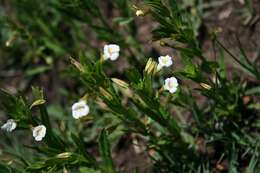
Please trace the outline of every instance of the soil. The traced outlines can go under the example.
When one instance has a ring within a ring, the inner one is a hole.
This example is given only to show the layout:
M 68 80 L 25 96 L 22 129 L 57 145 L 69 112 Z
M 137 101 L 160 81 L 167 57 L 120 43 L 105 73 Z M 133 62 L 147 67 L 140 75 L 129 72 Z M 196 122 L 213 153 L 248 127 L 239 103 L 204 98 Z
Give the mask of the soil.
M 207 17 L 203 18 L 199 32 L 200 40 L 203 44 L 203 48 L 206 56 L 213 57 L 213 53 L 211 41 L 208 39 L 209 33 L 215 29 L 219 29 L 219 37 L 222 42 L 236 54 L 239 55 L 238 47 L 235 37 L 237 35 L 251 60 L 256 60 L 257 58 L 259 63 L 260 47 L 260 0 L 254 0 L 253 3 L 254 13 L 247 23 L 244 15 L 246 14 L 243 0 L 231 0 L 224 4 L 224 5 L 209 9 L 210 15 Z M 114 149 L 113 157 L 116 161 L 116 165 L 122 172 L 130 173 L 133 168 L 139 167 L 141 173 L 147 173 L 151 172 L 151 162 L 148 158 L 143 149 L 138 149 L 134 147 L 133 143 L 136 137 L 132 135 L 125 135 Z M 151 18 L 147 17 L 136 17 L 136 22 L 139 28 L 138 35 L 139 40 L 143 43 L 146 52 L 153 50 L 158 54 L 169 54 L 175 56 L 174 62 L 176 67 L 181 66 L 181 62 L 175 51 L 169 48 L 163 48 L 156 42 L 150 43 L 151 37 L 150 30 L 158 24 L 151 21 Z M 17 92 L 17 90 L 23 90 L 27 88 L 31 82 L 24 80 L 24 77 L 21 71 L 10 71 L 9 74 L 0 70 L 0 76 L 2 80 L 1 87 L 13 92 Z M 39 79 L 32 82 L 43 86 L 46 88 L 47 97 L 50 102 L 57 98 L 56 88 L 59 86 L 53 83 L 62 80 L 60 79 L 55 79 L 48 74 L 40 76 Z M 66 84 L 68 89 L 73 88 L 72 83 L 62 82 L 58 84 L 61 85 Z M 110 14 L 108 5 L 102 1 L 102 6 L 107 9 L 109 15 L 112 16 L 116 14 Z M 94 37 L 92 41 L 95 46 L 103 45 L 97 41 Z M 228 56 L 225 60 L 229 63 L 234 63 Z M 128 66 L 119 61 L 118 66 Z M 234 69 L 230 69 L 230 73 L 233 73 Z M 139 140 L 140 144 L 143 141 Z M 58 66 L 65 66 L 62 64 Z

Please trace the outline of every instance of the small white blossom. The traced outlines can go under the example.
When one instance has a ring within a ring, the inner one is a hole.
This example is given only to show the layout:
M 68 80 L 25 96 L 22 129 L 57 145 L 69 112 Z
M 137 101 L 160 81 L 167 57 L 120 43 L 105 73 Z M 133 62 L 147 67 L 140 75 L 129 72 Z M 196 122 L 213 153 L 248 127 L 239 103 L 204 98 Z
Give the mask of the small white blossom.
M 158 61 L 159 63 L 157 67 L 157 70 L 159 70 L 163 67 L 168 67 L 172 65 L 173 64 L 172 57 L 171 57 L 168 55 L 164 56 L 162 56 L 158 57 Z
M 34 137 L 36 141 L 40 141 L 45 137 L 46 133 L 46 127 L 44 125 L 40 125 L 33 128 L 33 137 Z
M 104 48 L 104 58 L 105 60 L 109 59 L 113 61 L 115 61 L 119 56 L 120 47 L 118 45 L 114 44 L 107 44 L 109 45 L 105 45 Z
M 3 125 L 2 125 L 1 129 L 7 131 L 8 132 L 12 132 L 17 126 L 17 124 L 14 119 L 11 119 L 7 120 L 7 122 Z
M 86 102 L 82 100 L 83 101 L 80 101 L 76 103 L 75 102 L 72 106 L 72 116 L 76 119 L 78 119 L 82 117 L 87 115 L 89 112 L 89 107 L 86 103 Z
M 168 92 L 173 93 L 177 91 L 178 83 L 177 79 L 175 77 L 171 77 L 169 78 L 168 78 L 165 80 L 164 89 L 170 91 Z

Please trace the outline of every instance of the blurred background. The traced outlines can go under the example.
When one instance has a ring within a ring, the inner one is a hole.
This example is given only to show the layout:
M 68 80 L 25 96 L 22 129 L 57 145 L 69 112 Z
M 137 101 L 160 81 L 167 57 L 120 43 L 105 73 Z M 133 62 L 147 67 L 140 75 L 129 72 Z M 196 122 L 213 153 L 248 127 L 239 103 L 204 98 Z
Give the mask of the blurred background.
M 48 111 L 58 128 L 67 133 L 67 129 L 84 132 L 84 140 L 87 141 L 92 153 L 96 153 L 97 149 L 94 142 L 101 127 L 118 122 L 108 112 L 103 117 L 98 116 L 100 110 L 93 105 L 93 117 L 96 123 L 77 124 L 76 127 L 71 116 L 71 106 L 79 97 L 84 95 L 84 85 L 71 70 L 69 57 L 77 58 L 83 55 L 96 62 L 101 56 L 104 44 L 113 43 L 121 45 L 121 56 L 116 62 L 109 62 L 105 64 L 106 73 L 110 76 L 125 79 L 124 73 L 132 64 L 141 71 L 149 57 L 156 58 L 160 55 L 168 54 L 174 57 L 174 68 L 179 68 L 183 66 L 176 51 L 171 48 L 160 47 L 160 42 L 153 39 L 151 31 L 159 25 L 148 16 L 135 16 L 136 9 L 143 6 L 142 1 L 134 0 L 49 0 L 44 1 L 34 0 L 0 0 L 0 87 L 12 93 L 23 92 L 31 99 L 31 86 L 38 86 L 43 88 L 48 106 Z M 214 48 L 209 33 L 217 31 L 220 39 L 231 52 L 238 53 L 238 37 L 247 55 L 254 62 L 259 63 L 260 49 L 260 0 L 179 0 L 180 7 L 190 15 L 193 30 L 207 57 L 214 58 Z M 123 170 L 131 170 L 137 166 L 142 168 L 141 172 L 150 172 L 150 162 L 146 154 L 137 154 L 134 147 L 130 143 L 131 134 L 126 135 L 119 132 L 114 134 L 116 149 L 115 154 L 116 165 Z M 0 154 L 2 149 L 19 153 L 21 156 L 29 151 L 24 151 L 23 145 L 16 145 L 26 134 L 17 132 L 12 140 L 8 134 L 0 133 Z M 240 74 L 240 70 L 232 68 L 234 61 L 223 52 L 218 52 L 219 54 L 223 53 L 229 69 L 228 74 Z M 255 85 L 256 81 L 248 75 L 244 78 L 249 81 L 249 85 Z M 0 122 L 6 122 L 6 116 L 0 109 Z M 29 160 L 34 153 L 26 154 Z M 27 140 L 23 143 L 30 143 L 31 139 Z

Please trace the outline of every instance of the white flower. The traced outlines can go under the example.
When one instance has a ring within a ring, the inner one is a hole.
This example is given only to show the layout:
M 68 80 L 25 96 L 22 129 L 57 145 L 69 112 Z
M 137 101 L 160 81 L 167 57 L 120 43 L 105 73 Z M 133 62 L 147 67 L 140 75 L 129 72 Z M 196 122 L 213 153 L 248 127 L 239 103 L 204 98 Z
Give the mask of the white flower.
M 105 45 L 104 48 L 104 58 L 105 60 L 109 59 L 113 61 L 117 59 L 119 56 L 120 47 L 118 45 L 114 44 L 108 44 L 110 45 Z
M 46 133 L 46 127 L 44 125 L 40 125 L 33 128 L 33 137 L 34 137 L 36 141 L 40 141 L 45 137 Z
M 168 55 L 164 56 L 162 56 L 158 57 L 158 61 L 159 63 L 157 67 L 158 71 L 159 70 L 163 67 L 168 67 L 172 65 L 173 64 L 172 57 L 171 57 Z
M 8 132 L 12 132 L 17 126 L 17 124 L 14 119 L 11 119 L 7 120 L 7 122 L 3 125 L 2 125 L 1 129 L 7 131 Z
M 164 89 L 170 91 L 168 92 L 172 93 L 176 92 L 178 86 L 178 82 L 176 78 L 175 77 L 172 77 L 168 78 L 165 80 Z
M 78 119 L 82 117 L 87 115 L 89 112 L 89 107 L 86 103 L 85 101 L 80 101 L 78 102 L 73 104 L 72 107 L 72 116 L 76 119 Z

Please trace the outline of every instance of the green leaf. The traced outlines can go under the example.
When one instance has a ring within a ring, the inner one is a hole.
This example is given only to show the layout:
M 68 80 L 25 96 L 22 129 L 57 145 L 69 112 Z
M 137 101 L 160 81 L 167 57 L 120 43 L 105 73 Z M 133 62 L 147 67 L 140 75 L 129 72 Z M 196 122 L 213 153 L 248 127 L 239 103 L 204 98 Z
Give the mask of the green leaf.
M 30 76 L 36 75 L 42 73 L 43 73 L 51 69 L 51 67 L 49 66 L 38 66 L 40 67 L 32 68 L 30 69 L 25 72 L 25 75 Z
M 258 160 L 255 156 L 253 156 L 250 161 L 249 165 L 246 170 L 246 173 L 252 173 L 260 171 L 259 169 L 258 171 L 255 169 L 258 169 L 257 166 L 258 163 L 259 165 Z
M 247 95 L 253 95 L 258 94 L 259 96 L 260 92 L 260 86 L 259 86 L 252 88 L 248 89 L 245 93 Z
M 81 155 L 82 154 L 85 158 L 85 159 L 95 167 L 96 165 L 96 161 L 94 157 L 89 154 L 85 147 L 83 142 L 79 137 L 72 133 L 71 136 Z
M 80 167 L 79 170 L 80 173 L 101 173 L 101 171 L 100 170 L 96 170 L 91 168 L 84 167 Z
M 134 19 L 133 17 L 126 18 L 124 17 L 116 17 L 118 18 L 114 18 L 113 21 L 114 22 L 122 26 L 126 25 L 132 22 Z
M 249 104 L 248 107 L 249 109 L 253 109 L 260 110 L 260 103 L 254 103 L 256 104 L 252 103 L 254 104 Z
M 45 125 L 47 129 L 47 132 L 49 130 L 50 132 L 52 128 L 51 125 L 48 113 L 46 107 L 44 105 L 40 104 L 40 110 L 41 118 L 43 125 Z
M 219 67 L 218 63 L 213 61 L 205 61 L 203 62 L 201 67 L 203 71 L 210 74 L 211 73 L 215 72 L 218 67 Z
M 0 172 L 3 173 L 12 173 L 12 170 L 7 166 L 3 164 L 0 164 Z
M 104 173 L 116 173 L 116 170 L 115 170 L 111 154 L 110 148 L 110 144 L 108 140 L 108 136 L 107 131 L 103 130 L 102 130 L 99 137 L 98 142 L 99 140 L 99 148 L 100 154 L 102 158 L 103 164 L 102 169 Z
M 52 128 L 47 110 L 45 106 L 45 105 L 40 104 L 42 105 L 39 105 L 40 109 L 41 118 L 42 124 L 46 126 L 46 143 L 52 147 L 56 149 L 58 149 L 62 151 L 64 150 L 66 145 L 64 141 L 61 138 L 61 137 L 55 134 Z
M 30 106 L 26 98 L 20 95 L 17 96 L 10 94 L 2 89 L 0 89 L 0 108 L 6 112 L 8 116 L 14 119 L 19 120 L 23 122 L 31 123 L 35 124 L 36 123 L 35 120 L 32 119 L 32 114 L 30 108 Z
M 30 109 L 32 108 L 32 107 L 44 104 L 46 101 L 47 100 L 41 99 L 35 101 L 31 104 Z
M 126 73 L 128 79 L 132 82 L 132 83 L 137 84 L 140 82 L 141 78 L 142 78 L 140 73 L 139 72 L 136 68 L 134 68 L 132 69 L 127 71 L 127 75 Z

